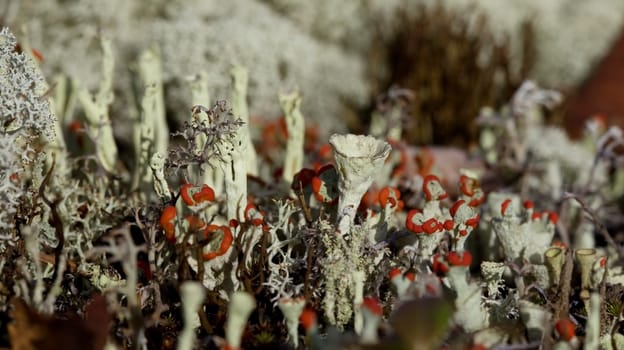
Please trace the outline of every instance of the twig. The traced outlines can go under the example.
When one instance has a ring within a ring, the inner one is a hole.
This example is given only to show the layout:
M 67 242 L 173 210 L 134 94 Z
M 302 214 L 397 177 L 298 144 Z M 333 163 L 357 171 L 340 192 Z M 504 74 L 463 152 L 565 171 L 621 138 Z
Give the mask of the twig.
M 259 274 L 260 278 L 259 288 L 255 291 L 255 295 L 259 295 L 264 290 L 266 278 L 265 273 L 265 268 L 268 264 L 267 259 L 267 250 L 268 232 L 264 229 L 261 241 L 260 254 L 259 260 L 260 270 Z
M 309 303 L 312 294 L 310 286 L 310 273 L 311 275 L 313 261 L 312 254 L 313 253 L 315 244 L 314 243 L 315 241 L 311 239 L 308 247 L 307 256 L 306 267 L 304 279 L 304 296 L 305 300 Z
M 299 183 L 299 192 L 297 196 L 298 199 L 302 207 L 305 219 L 309 227 L 313 221 L 310 209 L 305 201 L 305 198 L 301 181 Z
M 607 301 L 606 294 L 606 286 L 607 278 L 609 270 L 608 264 L 605 263 L 605 268 L 603 272 L 602 279 L 598 287 L 599 296 L 601 301 L 600 306 L 600 315 L 606 315 L 607 311 L 607 303 L 604 301 Z M 601 317 L 600 325 L 600 329 L 603 330 L 607 329 L 609 326 L 603 318 Z M 612 327 L 609 331 L 613 331 Z
M 55 231 L 55 235 L 58 241 L 57 245 L 54 249 L 55 262 L 52 280 L 55 280 L 59 272 L 59 264 L 62 260 L 60 258 L 63 252 L 65 240 L 62 220 L 57 210 L 57 205 L 62 201 L 59 199 L 52 201 L 47 198 L 45 194 L 45 188 L 49 182 L 56 163 L 55 157 L 53 155 L 51 166 L 38 189 L 38 193 L 44 202 L 50 209 L 53 220 L 53 223 Z
M 162 277 L 157 269 L 156 260 L 156 231 L 153 226 L 148 228 L 142 221 L 139 213 L 141 209 L 140 208 L 135 210 L 134 215 L 136 225 L 142 230 L 146 243 L 146 247 L 149 267 L 152 274 L 152 278 L 149 282 L 149 284 L 154 293 L 154 310 L 145 324 L 146 328 L 156 325 L 160 322 L 160 318 L 161 314 L 169 309 L 168 305 L 164 305 L 162 301 L 162 297 L 160 289 L 160 283 Z
M 602 222 L 597 216 L 595 212 L 585 204 L 583 200 L 576 195 L 571 193 L 565 192 L 562 199 L 574 199 L 580 204 L 582 209 L 588 214 L 591 220 L 594 224 L 607 243 L 614 247 L 618 253 L 618 257 L 621 258 L 624 256 L 624 249 L 615 242 Z
M 555 311 L 559 319 L 567 319 L 569 312 L 569 299 L 571 288 L 571 283 L 573 268 L 573 261 L 571 252 L 566 250 L 565 261 L 562 270 L 560 282 L 561 283 L 559 291 L 559 302 L 557 306 Z
M 213 334 L 214 332 L 213 327 L 211 326 L 205 311 L 204 307 L 200 307 L 198 311 L 199 319 L 203 329 L 209 334 Z

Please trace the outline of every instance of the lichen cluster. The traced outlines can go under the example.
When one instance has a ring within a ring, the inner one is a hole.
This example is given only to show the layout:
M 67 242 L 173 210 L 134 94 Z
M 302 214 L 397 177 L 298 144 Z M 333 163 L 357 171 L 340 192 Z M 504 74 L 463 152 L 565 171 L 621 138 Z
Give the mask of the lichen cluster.
M 612 234 L 621 228 L 623 131 L 589 122 L 585 140 L 571 141 L 559 130 L 544 123 L 545 116 L 560 100 L 560 94 L 526 81 L 506 105 L 484 109 L 477 121 L 480 138 L 473 162 L 449 166 L 450 160 L 428 148 L 417 148 L 402 142 L 402 127 L 378 110 L 369 135 L 337 134 L 323 139 L 309 126 L 300 91 L 270 91 L 272 101 L 281 105 L 285 119 L 263 123 L 250 118 L 246 97 L 252 67 L 237 66 L 230 72 L 233 106 L 224 101 L 208 102 L 207 75 L 198 71 L 188 83 L 192 91 L 183 125 L 165 137 L 161 135 L 167 107 L 158 50 L 149 48 L 134 62 L 134 102 L 128 105 L 133 143 L 123 146 L 114 136 L 115 67 L 128 63 L 114 59 L 112 41 L 99 36 L 100 78 L 96 87 L 76 81 L 48 90 L 28 44 L 19 49 L 7 28 L 0 31 L 0 105 L 1 181 L 5 188 L 0 217 L 0 311 L 13 320 L 7 329 L 12 346 L 58 337 L 58 347 L 66 347 L 79 336 L 91 337 L 92 348 L 208 348 L 231 349 L 266 347 L 317 348 L 489 348 L 522 344 L 561 348 L 620 348 L 624 338 L 618 331 L 623 311 L 624 280 L 622 240 Z M 407 99 L 388 99 L 390 117 L 404 114 Z M 133 153 L 132 162 L 123 162 L 123 152 Z M 66 326 L 77 330 L 52 334 Z M 93 329 L 94 318 L 104 320 Z

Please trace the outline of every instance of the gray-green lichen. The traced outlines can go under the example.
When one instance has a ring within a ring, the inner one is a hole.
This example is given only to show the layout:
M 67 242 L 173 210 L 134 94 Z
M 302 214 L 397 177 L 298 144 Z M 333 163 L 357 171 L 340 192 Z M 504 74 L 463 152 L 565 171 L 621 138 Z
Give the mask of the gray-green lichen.
M 369 232 L 367 228 L 354 224 L 347 235 L 338 234 L 335 227 L 326 221 L 319 221 L 319 227 L 322 236 L 321 240 L 324 251 L 324 258 L 320 261 L 325 295 L 323 299 L 322 306 L 325 317 L 329 322 L 341 329 L 352 319 L 354 313 L 353 302 L 356 293 L 355 288 L 356 282 L 353 277 L 354 271 L 362 271 L 365 276 L 364 281 L 373 272 L 379 261 L 378 254 L 384 254 L 383 250 L 379 252 L 370 249 L 368 241 Z
M 56 136 L 54 130 L 55 117 L 52 113 L 49 103 L 45 97 L 45 82 L 43 77 L 30 56 L 15 50 L 17 43 L 15 36 L 5 27 L 0 30 L 0 165 L 0 232 L 11 228 L 11 217 L 16 213 L 19 199 L 24 193 L 25 168 L 34 158 L 35 149 L 39 136 L 44 140 L 53 140 Z

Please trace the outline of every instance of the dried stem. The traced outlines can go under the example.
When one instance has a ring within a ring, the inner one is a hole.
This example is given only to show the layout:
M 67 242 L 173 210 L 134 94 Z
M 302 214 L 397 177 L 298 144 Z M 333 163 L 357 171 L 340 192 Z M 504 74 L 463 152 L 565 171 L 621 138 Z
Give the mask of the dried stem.
M 620 259 L 624 256 L 624 249 L 615 242 L 609 233 L 602 221 L 598 217 L 593 209 L 589 208 L 582 199 L 578 196 L 574 194 L 570 193 L 565 193 L 562 199 L 572 199 L 576 201 L 580 204 L 583 211 L 587 213 L 594 224 L 607 243 L 614 247 Z
M 573 268 L 573 264 L 574 264 L 571 251 L 567 250 L 566 252 L 565 261 L 562 269 L 559 292 L 559 301 L 556 307 L 555 312 L 558 316 L 559 319 L 567 319 L 569 312 L 569 301 L 571 289 L 572 276 Z

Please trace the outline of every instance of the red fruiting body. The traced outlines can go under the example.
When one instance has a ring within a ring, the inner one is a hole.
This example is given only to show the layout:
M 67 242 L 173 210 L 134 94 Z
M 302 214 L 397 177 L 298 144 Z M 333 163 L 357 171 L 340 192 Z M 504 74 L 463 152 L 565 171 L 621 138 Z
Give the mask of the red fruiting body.
M 454 224 L 453 220 L 446 220 L 443 225 L 444 229 L 448 231 L 452 230 L 454 226 Z
M 235 219 L 230 219 L 228 225 L 229 223 L 229 227 L 236 229 L 239 225 L 239 221 Z
M 384 187 L 379 193 L 379 202 L 382 207 L 384 207 L 389 204 L 392 209 L 398 206 L 401 195 L 400 191 L 394 187 Z
M 502 216 L 504 216 L 508 208 L 512 201 L 512 200 L 508 198 L 503 201 L 501 205 L 501 211 L 500 211 Z
M 435 181 L 439 183 L 440 185 L 440 181 L 438 177 L 434 175 L 427 175 L 423 180 L 423 185 L 422 189 L 425 194 L 426 200 L 430 201 L 434 199 L 432 194 L 429 188 L 430 183 Z M 445 192 L 435 199 L 439 200 L 442 200 L 448 197 L 448 193 Z
M 170 242 L 175 242 L 175 225 L 173 221 L 175 219 L 177 212 L 175 206 L 167 206 L 162 212 L 160 219 L 160 224 L 164 231 L 166 240 Z
M 562 242 L 557 240 L 558 241 L 554 241 L 552 244 L 553 247 L 567 248 L 567 245 L 566 244 Z
M 557 321 L 555 325 L 555 329 L 561 339 L 568 341 L 575 337 L 575 324 L 569 319 L 561 319 Z
M 473 197 L 469 203 L 468 205 L 472 207 L 476 207 L 479 206 L 485 202 L 486 198 L 485 194 L 482 192 L 480 192 L 480 196 L 478 197 Z
M 395 267 L 396 268 L 392 268 L 389 273 L 389 279 L 391 280 L 398 276 L 402 275 L 402 271 L 399 268 Z
M 294 176 L 291 188 L 296 191 L 300 190 L 300 188 L 304 188 L 311 184 L 312 180 L 316 175 L 316 171 L 312 169 L 307 168 L 303 168 L 297 173 Z
M 452 266 L 470 266 L 472 262 L 472 257 L 471 253 L 467 251 L 463 251 L 462 253 L 454 252 L 456 251 L 452 251 L 448 253 L 446 257 L 446 261 Z
M 331 145 L 328 143 L 319 147 L 318 153 L 320 158 L 323 160 L 327 160 L 331 159 L 333 149 L 332 151 L 332 149 Z
M 363 299 L 362 306 L 364 307 L 368 310 L 373 314 L 377 316 L 382 316 L 383 314 L 383 309 L 380 302 L 376 297 L 368 296 Z
M 412 272 L 406 272 L 405 274 L 405 278 L 410 281 L 413 282 L 415 279 L 415 274 Z
M 40 62 L 44 62 L 44 58 L 40 51 L 34 48 L 32 48 L 31 51 L 34 57 Z
M 459 199 L 459 200 L 455 202 L 453 206 L 450 208 L 450 212 L 451 216 L 455 217 L 455 215 L 457 211 L 465 202 L 465 200 L 461 199 Z
M 425 289 L 429 294 L 434 295 L 438 294 L 438 288 L 434 285 L 430 283 L 428 283 L 425 285 Z
M 273 154 L 277 149 L 281 148 L 287 138 L 287 128 L 284 117 L 282 117 L 268 121 L 267 120 L 261 121 L 262 125 L 262 148 L 264 157 L 269 160 L 273 160 Z
M 523 204 L 524 208 L 528 209 L 532 209 L 534 208 L 534 204 L 531 200 L 527 200 L 523 202 Z
M 412 223 L 408 223 L 406 227 L 412 232 L 416 234 L 420 234 L 424 232 L 422 227 L 423 226 Z
M 305 309 L 304 309 L 299 318 L 299 320 L 306 332 L 310 331 L 317 326 L 317 318 L 316 313 L 313 309 L 307 308 Z
M 437 232 L 442 230 L 442 225 L 435 218 L 431 218 L 429 219 L 423 223 L 422 228 L 426 234 L 433 234 Z
M 31 48 L 31 52 L 34 58 L 38 61 L 42 63 L 44 62 L 44 58 L 40 51 L 34 48 Z M 18 42 L 15 46 L 15 51 L 19 53 L 22 53 L 22 49 L 20 44 Z
M 324 202 L 326 201 L 322 194 L 320 194 L 323 184 L 322 180 L 318 177 L 315 176 L 312 180 L 312 188 L 316 199 L 320 202 Z
M 552 223 L 556 225 L 558 221 L 559 217 L 557 213 L 550 211 L 546 211 L 544 212 L 534 212 L 531 217 L 532 220 L 543 220 L 546 216 L 548 220 Z
M 421 213 L 421 211 L 417 209 L 413 209 L 408 212 L 408 214 L 406 220 L 406 228 L 410 231 L 417 234 L 424 232 L 422 226 L 414 222 L 414 216 Z
M 449 267 L 447 263 L 443 260 L 439 254 L 435 254 L 433 258 L 432 265 L 432 271 L 438 275 L 446 275 L 449 271 Z
M 180 191 L 181 197 L 187 206 L 194 206 L 206 201 L 210 201 L 211 202 L 215 200 L 215 194 L 212 188 L 207 185 L 204 185 L 197 191 L 195 186 L 189 183 L 182 185 Z
M 475 193 L 475 188 L 479 187 L 477 180 L 476 180 L 465 175 L 461 175 L 460 180 L 460 189 L 461 193 L 469 197 L 474 195 Z
M 206 223 L 200 218 L 196 216 L 192 215 L 190 215 L 185 218 L 187 221 L 189 225 L 189 231 L 194 232 L 196 232 L 202 230 L 206 227 Z
M 472 227 L 474 229 L 477 227 L 480 220 L 480 214 L 476 214 L 474 217 L 467 220 L 466 219 L 465 225 Z
M 212 188 L 207 185 L 203 185 L 200 190 L 199 192 L 194 193 L 192 197 L 196 204 L 199 204 L 205 201 L 215 202 L 215 194 Z
M 336 175 L 335 172 L 335 167 L 331 164 L 326 164 L 317 171 L 316 176 L 312 180 L 312 188 L 316 199 L 320 202 L 331 204 L 337 203 L 338 197 L 337 190 L 332 187 L 334 184 L 327 183 L 327 180 Z M 325 188 L 325 196 L 322 192 Z M 326 194 L 330 198 L 325 198 Z
M 318 124 L 314 123 L 306 123 L 304 134 L 304 151 L 307 153 L 311 152 L 315 149 L 318 142 L 319 136 L 320 138 L 319 132 L 319 128 Z
M 208 239 L 210 235 L 217 234 L 221 233 L 221 241 L 219 247 L 216 251 L 206 252 L 202 253 L 203 260 L 206 261 L 213 259 L 217 257 L 225 254 L 231 246 L 233 241 L 233 236 L 229 227 L 225 226 L 213 225 L 209 225 L 203 232 L 203 239 Z
M 603 257 L 600 258 L 599 263 L 600 267 L 603 268 L 606 266 L 607 262 L 607 258 L 603 256 Z
M 359 209 L 364 210 L 373 207 L 379 200 L 379 191 L 374 188 L 370 188 L 364 195 L 361 200 Z
M 180 193 L 183 200 L 188 206 L 190 206 L 194 205 L 194 201 L 191 196 L 188 192 L 193 186 L 192 184 L 188 183 L 182 186 L 180 190 Z
M 248 203 L 244 211 L 244 217 L 246 221 L 250 223 L 254 226 L 260 226 L 263 224 L 264 220 L 264 213 L 261 211 L 257 210 L 257 209 L 253 203 Z
M 76 142 L 76 143 L 81 150 L 84 146 L 84 128 L 81 122 L 77 120 L 73 120 L 67 127 L 70 134 L 74 135 Z

